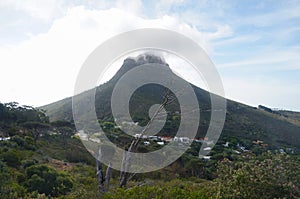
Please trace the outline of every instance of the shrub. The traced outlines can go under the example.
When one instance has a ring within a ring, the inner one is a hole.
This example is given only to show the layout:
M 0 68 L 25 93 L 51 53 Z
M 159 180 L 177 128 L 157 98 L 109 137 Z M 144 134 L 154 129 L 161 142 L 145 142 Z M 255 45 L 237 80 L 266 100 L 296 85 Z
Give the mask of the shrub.
M 293 158 L 285 155 L 279 155 L 265 154 L 264 159 L 258 161 L 255 157 L 248 160 L 235 163 L 227 161 L 223 161 L 219 166 L 218 172 L 219 176 L 215 181 L 216 185 L 216 190 L 221 198 L 281 198 L 300 197 L 300 181 L 299 177 L 300 173 L 299 164 L 299 160 Z
M 21 165 L 21 158 L 18 152 L 17 152 L 13 150 L 9 150 L 5 152 L 0 156 L 0 157 L 8 166 L 16 168 Z
M 45 193 L 48 197 L 49 196 L 55 197 L 60 195 L 64 195 L 72 189 L 73 185 L 73 181 L 69 175 L 63 172 L 58 172 L 54 169 L 53 168 L 46 165 L 35 165 L 28 167 L 26 170 L 26 175 L 28 180 L 26 184 L 29 191 L 33 192 L 36 191 L 41 194 Z

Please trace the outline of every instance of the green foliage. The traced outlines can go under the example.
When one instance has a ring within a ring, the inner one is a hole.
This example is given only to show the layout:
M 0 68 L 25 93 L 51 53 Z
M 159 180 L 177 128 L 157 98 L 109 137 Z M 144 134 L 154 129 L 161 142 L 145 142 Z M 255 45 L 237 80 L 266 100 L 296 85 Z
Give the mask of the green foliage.
M 139 199 L 153 199 L 151 198 L 160 199 L 205 199 L 209 197 L 202 189 L 205 185 L 205 183 L 201 184 L 189 182 L 178 180 L 174 180 L 169 182 L 157 182 L 153 185 L 148 185 L 136 186 L 129 188 L 131 189 L 119 188 L 114 190 L 110 193 L 105 194 L 102 198 L 111 199 L 120 199 L 124 198 Z
M 5 164 L 1 161 L 0 162 L 0 193 L 5 193 L 7 188 L 8 183 L 9 185 L 10 177 L 9 170 Z
M 252 143 L 253 139 L 267 138 L 267 130 L 254 122 L 256 116 L 262 121 L 266 116 L 271 124 L 278 121 L 266 113 L 253 112 L 246 106 L 239 107 L 238 111 L 229 106 L 229 116 L 227 122 L 226 135 L 221 138 L 210 154 L 212 156 L 210 161 L 203 161 L 197 157 L 201 144 L 193 143 L 188 151 L 176 161 L 167 167 L 158 171 L 135 175 L 126 188 L 118 189 L 119 172 L 113 169 L 110 190 L 103 198 L 248 198 L 295 198 L 300 197 L 300 185 L 299 156 L 264 153 L 267 149 Z M 86 150 L 79 139 L 70 138 L 74 131 L 74 127 L 72 123 L 65 121 L 60 121 L 49 123 L 43 112 L 28 106 L 20 106 L 16 103 L 0 104 L 0 129 L 2 136 L 11 136 L 10 140 L 0 142 L 0 198 L 6 199 L 11 198 L 99 198 L 97 179 L 95 173 L 95 160 Z M 127 143 L 129 136 L 122 136 L 122 132 L 114 126 L 113 119 L 107 114 L 102 124 L 107 130 L 108 137 L 121 145 Z M 177 114 L 171 114 L 166 125 L 169 132 L 176 128 L 176 123 L 181 119 Z M 277 138 L 284 133 L 289 137 L 292 129 L 297 129 L 288 125 L 288 131 L 278 133 L 278 129 L 274 131 L 275 137 L 269 142 L 278 143 Z M 150 146 L 140 145 L 139 152 L 155 151 L 159 146 L 151 142 Z M 237 150 L 238 143 L 244 146 L 253 152 L 238 154 L 232 151 Z M 58 134 L 44 134 L 49 128 Z M 227 148 L 221 145 L 227 142 L 231 142 Z M 282 145 L 288 144 L 286 139 L 282 139 Z M 149 95 L 149 107 L 153 101 Z M 145 118 L 135 117 L 140 122 Z M 278 150 L 281 145 L 276 145 Z M 53 158 L 58 160 L 53 163 Z M 284 125 L 281 120 L 280 125 Z M 34 134 L 38 128 L 40 130 Z M 297 141 L 297 137 L 292 142 Z M 112 151 L 108 149 L 103 151 Z M 226 161 L 222 161 L 225 157 Z
M 47 133 L 50 128 L 50 125 L 46 123 L 34 122 L 28 121 L 30 122 L 24 122 L 22 125 L 23 129 L 24 128 L 30 132 L 34 140 L 35 145 L 36 144 L 39 137 L 44 134 Z
M 27 179 L 26 185 L 29 191 L 34 192 L 32 191 L 37 191 L 37 192 L 42 194 L 43 193 L 49 196 L 53 196 L 55 197 L 60 195 L 64 195 L 72 189 L 73 185 L 73 181 L 69 175 L 63 172 L 58 172 L 54 169 L 46 165 L 34 165 L 27 168 L 26 169 L 26 176 L 28 180 Z
M 2 162 L 0 160 L 0 197 L 1 199 L 20 198 L 24 197 L 24 196 L 26 192 L 25 188 L 20 185 L 14 181 L 13 177 L 15 174 L 13 171 Z
M 95 168 L 82 165 L 77 165 L 72 169 L 72 174 L 76 180 L 76 182 L 74 185 L 73 191 L 69 194 L 67 198 L 74 199 L 99 198 L 98 185 L 97 179 L 95 176 Z
M 21 157 L 20 153 L 17 152 L 19 151 L 13 150 L 9 150 L 5 152 L 4 152 L 1 154 L 0 155 L 1 160 L 7 164 L 8 166 L 16 168 L 20 166 L 21 162 Z
M 281 198 L 300 197 L 300 178 L 299 159 L 284 155 L 279 155 L 265 154 L 262 161 L 255 158 L 251 158 L 240 162 L 234 162 L 224 161 L 219 165 L 218 172 L 218 177 L 215 181 L 215 187 L 219 198 Z
M 114 128 L 115 126 L 116 125 L 112 122 L 110 122 L 106 121 L 102 123 L 101 126 L 102 128 L 106 130 L 110 130 Z
M 46 115 L 43 111 L 30 106 L 22 106 L 20 105 L 16 102 L 11 102 L 4 104 L 0 103 L 0 126 L 4 124 L 2 123 L 11 124 L 20 124 L 26 122 L 34 122 L 32 121 L 43 123 L 48 123 L 49 121 L 48 117 Z

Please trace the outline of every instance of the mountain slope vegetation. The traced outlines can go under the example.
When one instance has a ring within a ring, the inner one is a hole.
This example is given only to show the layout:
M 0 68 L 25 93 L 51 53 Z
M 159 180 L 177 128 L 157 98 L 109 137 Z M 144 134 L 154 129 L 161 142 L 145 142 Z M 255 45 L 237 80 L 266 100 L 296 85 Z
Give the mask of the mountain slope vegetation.
M 252 141 L 261 140 L 265 143 L 272 149 L 283 147 L 288 147 L 300 149 L 300 129 L 299 114 L 293 112 L 281 111 L 280 114 L 249 106 L 233 101 L 227 99 L 227 115 L 225 125 L 223 131 L 222 136 L 233 137 L 249 141 L 248 146 Z M 109 121 L 114 122 L 110 107 L 110 100 L 114 86 L 122 75 L 134 67 L 147 63 L 159 63 L 169 68 L 168 64 L 164 62 L 162 58 L 149 54 L 139 56 L 135 59 L 131 58 L 127 58 L 120 69 L 111 80 L 97 87 L 96 98 L 96 109 L 98 118 L 100 122 Z M 132 117 L 134 121 L 144 125 L 149 119 L 147 111 L 150 106 L 156 103 L 160 103 L 163 94 L 163 89 L 156 85 L 148 85 L 136 91 L 131 99 L 130 108 Z M 201 117 L 198 132 L 196 138 L 203 138 L 207 130 L 209 124 L 211 113 L 210 94 L 206 91 L 193 85 L 199 104 Z M 70 97 L 42 107 L 50 118 L 50 120 L 60 120 L 62 119 L 72 121 L 72 98 Z M 171 136 L 175 135 L 179 123 L 171 119 L 175 112 L 180 110 L 179 106 L 175 102 L 170 106 L 168 120 L 164 128 L 160 133 L 164 135 Z M 84 101 L 85 95 L 85 93 L 80 94 Z

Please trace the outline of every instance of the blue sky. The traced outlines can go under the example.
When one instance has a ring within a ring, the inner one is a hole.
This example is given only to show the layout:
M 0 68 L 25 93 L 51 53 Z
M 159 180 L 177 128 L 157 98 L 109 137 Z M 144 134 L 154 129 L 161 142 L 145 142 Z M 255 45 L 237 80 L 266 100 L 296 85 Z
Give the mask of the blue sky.
M 300 110 L 300 1 L 240 1 L 236 0 L 222 1 L 207 1 L 203 0 L 195 1 L 172 0 L 152 1 L 127 1 L 123 0 L 113 1 L 58 1 L 12 0 L 8 1 L 2 0 L 0 4 L 0 62 L 1 71 L 0 87 L 2 94 L 0 98 L 0 102 L 17 101 L 23 104 L 39 106 L 72 95 L 75 79 L 82 63 L 91 51 L 102 42 L 119 33 L 137 28 L 150 27 L 160 27 L 180 32 L 192 38 L 204 48 L 218 69 L 224 84 L 225 94 L 228 98 L 254 106 L 261 104 L 272 107 L 295 110 Z

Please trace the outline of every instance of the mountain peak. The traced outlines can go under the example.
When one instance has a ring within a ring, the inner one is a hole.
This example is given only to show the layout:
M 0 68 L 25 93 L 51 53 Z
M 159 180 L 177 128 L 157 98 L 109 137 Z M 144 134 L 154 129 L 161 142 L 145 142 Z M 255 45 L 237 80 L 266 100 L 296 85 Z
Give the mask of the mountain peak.
M 166 63 L 165 59 L 161 56 L 160 55 L 149 52 L 138 55 L 139 56 L 134 57 L 129 57 L 124 60 L 123 64 L 119 70 L 116 74 L 114 78 L 118 78 L 117 79 L 127 72 L 128 71 L 137 66 L 139 66 L 145 64 L 153 63 L 160 64 L 164 66 L 166 66 L 167 69 L 170 69 L 168 64 Z
M 139 65 L 140 65 L 148 63 L 156 63 L 164 65 L 169 65 L 165 62 L 164 58 L 156 54 L 150 53 L 139 54 L 136 58 L 128 58 L 130 59 L 134 59 L 138 66 Z

